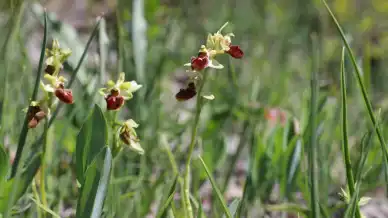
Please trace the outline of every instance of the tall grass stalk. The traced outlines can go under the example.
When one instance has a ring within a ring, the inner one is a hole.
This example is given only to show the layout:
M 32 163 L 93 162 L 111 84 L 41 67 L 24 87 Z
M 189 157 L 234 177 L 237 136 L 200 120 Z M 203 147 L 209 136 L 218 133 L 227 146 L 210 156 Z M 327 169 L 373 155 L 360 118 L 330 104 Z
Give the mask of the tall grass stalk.
M 206 81 L 207 75 L 210 72 L 206 72 L 202 74 L 203 76 L 199 89 L 197 93 L 196 106 L 195 116 L 193 125 L 192 129 L 191 138 L 187 159 L 185 165 L 185 169 L 183 177 L 184 178 L 183 185 L 184 189 L 183 193 L 184 201 L 186 212 L 186 217 L 191 218 L 193 218 L 193 210 L 190 201 L 190 166 L 193 152 L 195 147 L 198 127 L 199 120 L 202 108 L 203 100 L 201 94 Z
M 381 149 L 383 153 L 383 159 L 385 178 L 387 186 L 387 196 L 388 194 L 388 152 L 383 134 L 379 125 L 377 125 L 376 117 L 375 117 L 372 106 L 365 87 L 361 74 L 361 70 L 360 70 L 358 65 L 357 64 L 353 53 L 348 42 L 342 29 L 339 23 L 325 0 L 322 0 L 334 23 L 339 33 L 347 51 L 351 59 L 351 61 L 355 71 L 355 75 L 360 89 L 362 93 L 362 96 L 366 106 L 368 113 L 369 116 L 373 126 L 376 126 L 376 131 L 381 147 Z
M 317 39 L 316 35 L 311 36 L 312 42 L 312 58 L 313 56 L 311 75 L 311 88 L 310 111 L 310 147 L 308 151 L 309 168 L 310 186 L 310 204 L 312 213 L 311 217 L 316 218 L 320 218 L 319 199 L 319 187 L 318 183 L 319 179 L 318 177 L 317 158 L 318 147 L 317 132 L 317 128 L 318 90 L 318 70 L 317 63 L 318 65 Z
M 343 158 L 345 163 L 347 182 L 349 191 L 349 195 L 350 199 L 354 194 L 355 190 L 354 184 L 354 180 L 351 163 L 350 157 L 348 140 L 347 121 L 347 106 L 346 85 L 345 68 L 344 64 L 345 58 L 345 49 L 344 47 L 342 51 L 341 66 L 341 83 L 342 105 L 342 136 L 343 140 L 342 144 L 343 148 Z M 358 204 L 356 204 L 356 218 L 361 218 L 360 210 L 359 209 Z

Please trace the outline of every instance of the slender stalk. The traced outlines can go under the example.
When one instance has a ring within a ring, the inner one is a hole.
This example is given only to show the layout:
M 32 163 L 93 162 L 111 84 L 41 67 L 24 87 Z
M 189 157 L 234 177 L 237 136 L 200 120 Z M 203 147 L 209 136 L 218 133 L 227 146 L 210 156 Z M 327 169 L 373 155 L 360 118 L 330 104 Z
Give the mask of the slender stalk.
M 45 127 L 44 134 L 43 149 L 41 166 L 40 171 L 40 187 L 41 201 L 42 205 L 48 208 L 48 204 L 46 195 L 45 186 L 45 180 L 46 162 L 46 151 L 47 145 L 48 127 L 48 120 L 46 117 L 45 122 L 45 124 L 44 129 Z M 44 211 L 43 213 L 43 217 L 46 217 L 46 213 Z
M 183 178 L 184 178 L 183 184 L 184 192 L 183 190 L 184 204 L 186 209 L 187 214 L 186 217 L 191 218 L 193 218 L 193 210 L 190 201 L 190 167 L 192 156 L 194 149 L 196 140 L 198 123 L 199 123 L 200 114 L 202 109 L 202 98 L 201 94 L 207 77 L 208 72 L 203 73 L 203 78 L 201 84 L 197 93 L 196 110 L 196 112 L 192 129 L 191 140 L 189 147 L 188 156 L 185 165 L 185 169 Z
M 347 180 L 350 198 L 354 195 L 355 189 L 354 184 L 354 180 L 351 163 L 350 158 L 348 141 L 347 124 L 347 108 L 346 89 L 346 85 L 345 68 L 344 64 L 345 56 L 345 49 L 344 47 L 342 51 L 341 68 L 341 80 L 342 102 L 342 126 L 343 148 L 343 156 L 345 164 Z M 356 218 L 361 218 L 360 210 L 359 209 L 358 204 L 356 204 Z
M 118 121 L 117 120 L 118 115 L 117 111 L 112 111 L 111 116 L 111 128 L 112 132 L 111 139 L 111 146 L 113 159 L 115 159 L 116 155 L 117 157 L 120 151 L 120 148 L 119 143 L 121 142 L 118 142 L 116 136 L 118 129 L 119 125 L 117 125 Z M 113 174 L 112 175 L 113 177 Z
M 311 110 L 310 123 L 310 148 L 308 152 L 310 181 L 311 183 L 310 189 L 312 216 L 314 218 L 320 218 L 319 201 L 319 192 L 318 180 L 319 182 L 317 167 L 317 156 L 318 148 L 317 143 L 318 145 L 317 138 L 317 113 L 318 87 L 317 80 L 318 82 L 317 73 L 318 68 L 317 65 L 317 59 L 316 55 L 318 55 L 316 51 L 316 37 L 312 37 L 312 44 L 313 64 L 311 76 L 311 99 L 310 106 Z
M 39 194 L 37 190 L 35 180 L 33 180 L 32 183 L 31 187 L 35 198 L 38 203 L 41 204 L 39 197 Z M 41 208 L 37 206 L 38 218 L 42 218 L 43 217 L 42 214 L 42 210 Z

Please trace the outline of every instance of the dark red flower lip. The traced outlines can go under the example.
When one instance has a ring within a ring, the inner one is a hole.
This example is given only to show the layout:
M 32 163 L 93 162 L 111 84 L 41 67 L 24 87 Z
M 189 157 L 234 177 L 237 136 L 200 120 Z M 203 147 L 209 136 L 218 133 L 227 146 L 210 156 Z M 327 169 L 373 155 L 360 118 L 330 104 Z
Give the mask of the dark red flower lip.
M 120 96 L 121 95 L 110 94 L 105 98 L 107 105 L 107 110 L 117 110 L 122 107 L 122 106 L 124 103 L 124 97 Z
M 204 69 L 208 66 L 209 62 L 209 58 L 207 53 L 205 52 L 200 52 L 197 57 L 192 57 L 191 60 L 191 66 L 192 70 L 200 71 Z
M 65 89 L 62 87 L 64 86 L 60 87 L 55 90 L 55 94 L 58 99 L 67 104 L 73 104 L 73 98 L 72 91 L 69 89 Z
M 233 57 L 233 58 L 240 59 L 244 56 L 244 53 L 238 45 L 231 45 L 229 48 L 229 50 L 225 52 L 227 53 Z
M 188 84 L 187 88 L 183 89 L 179 89 L 181 90 L 175 96 L 178 101 L 186 101 L 192 98 L 197 94 L 195 84 L 192 82 Z

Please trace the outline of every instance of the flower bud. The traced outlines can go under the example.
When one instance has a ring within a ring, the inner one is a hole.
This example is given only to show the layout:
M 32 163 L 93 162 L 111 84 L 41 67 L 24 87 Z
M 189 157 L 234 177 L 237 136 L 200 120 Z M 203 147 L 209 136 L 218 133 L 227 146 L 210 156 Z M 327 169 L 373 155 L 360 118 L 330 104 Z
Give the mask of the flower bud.
M 39 123 L 39 122 L 34 116 L 28 123 L 28 128 L 35 128 Z
M 43 112 L 39 106 L 30 106 L 28 112 L 27 116 L 28 122 L 28 128 L 34 128 L 39 124 L 40 120 L 42 120 L 46 115 L 46 113 L 44 111 Z
M 140 141 L 138 137 L 137 136 L 135 129 L 136 128 L 138 127 L 138 124 L 134 121 L 130 119 L 131 120 L 128 120 L 120 127 L 119 132 L 119 136 L 121 140 L 124 144 L 129 145 L 129 148 L 139 153 L 140 154 L 144 154 L 144 151 L 140 144 Z
M 242 50 L 241 50 L 239 46 L 235 45 L 232 45 L 230 46 L 228 51 L 225 52 L 229 54 L 234 58 L 239 59 L 241 59 L 244 55 L 244 54 Z

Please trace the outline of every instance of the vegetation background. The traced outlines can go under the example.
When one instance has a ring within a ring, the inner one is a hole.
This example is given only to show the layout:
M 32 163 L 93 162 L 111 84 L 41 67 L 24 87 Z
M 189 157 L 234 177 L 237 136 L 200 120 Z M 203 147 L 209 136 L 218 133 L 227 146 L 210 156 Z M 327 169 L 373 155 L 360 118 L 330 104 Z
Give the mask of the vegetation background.
M 235 33 L 234 41 L 244 50 L 245 56 L 241 61 L 226 58 L 219 60 L 227 65 L 222 71 L 212 72 L 204 90 L 217 97 L 205 105 L 200 118 L 198 143 L 195 156 L 201 155 L 230 207 L 244 199 L 244 216 L 249 217 L 296 217 L 310 210 L 309 201 L 310 191 L 306 184 L 311 131 L 309 127 L 311 111 L 311 72 L 317 72 L 319 89 L 316 136 L 317 134 L 319 199 L 320 205 L 331 217 L 344 217 L 344 201 L 339 194 L 346 186 L 346 171 L 342 154 L 341 101 L 341 54 L 343 43 L 333 22 L 321 0 L 144 0 L 144 9 L 135 7 L 134 1 L 120 0 L 48 0 L 44 1 L 0 0 L 0 119 L 0 146 L 4 147 L 12 162 L 25 116 L 22 110 L 28 105 L 36 76 L 43 34 L 43 7 L 48 11 L 48 39 L 57 38 L 62 47 L 72 48 L 73 53 L 65 65 L 64 72 L 69 76 L 76 66 L 95 24 L 97 16 L 104 15 L 105 20 L 88 50 L 87 56 L 77 75 L 73 88 L 74 97 L 76 104 L 64 107 L 48 132 L 46 163 L 46 187 L 49 208 L 61 217 L 74 217 L 79 193 L 75 176 L 75 160 L 76 136 L 95 102 L 105 109 L 105 101 L 96 92 L 109 79 L 116 80 L 118 72 L 125 71 L 127 80 L 135 80 L 144 86 L 139 94 L 125 104 L 122 119 L 134 118 L 140 125 L 137 131 L 146 154 L 139 155 L 128 149 L 123 150 L 113 163 L 112 177 L 104 206 L 103 217 L 155 217 L 177 173 L 182 171 L 188 147 L 195 100 L 179 103 L 174 96 L 184 85 L 186 72 L 183 64 L 189 61 L 206 39 L 207 33 L 213 33 L 228 20 L 226 31 Z M 384 136 L 388 136 L 386 115 L 388 111 L 387 87 L 385 83 L 388 78 L 388 0 L 327 0 L 344 30 L 362 73 L 362 78 Z M 345 61 L 348 101 L 348 140 L 354 172 L 364 152 L 364 139 L 370 137 L 364 170 L 361 174 L 360 196 L 370 196 L 373 200 L 360 208 L 365 217 L 388 217 L 388 205 L 384 175 L 383 153 L 370 120 L 348 55 Z M 222 209 L 199 159 L 194 156 L 192 172 L 192 196 L 195 208 L 201 208 L 208 217 L 222 217 Z M 29 199 L 33 194 L 31 186 L 19 201 L 15 210 L 15 217 L 34 217 L 41 208 Z M 140 24 L 132 22 L 135 12 L 143 11 L 147 29 L 146 35 L 140 39 L 147 42 L 146 50 L 139 50 L 133 36 Z M 42 133 L 42 127 L 29 132 L 26 144 L 33 143 Z M 177 184 L 173 207 L 180 208 L 180 188 Z

